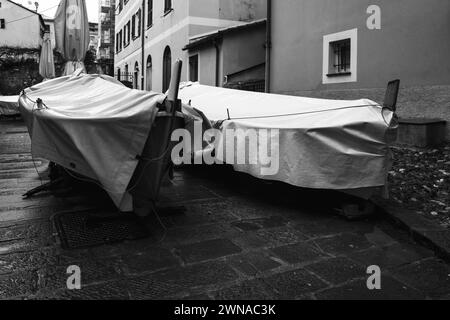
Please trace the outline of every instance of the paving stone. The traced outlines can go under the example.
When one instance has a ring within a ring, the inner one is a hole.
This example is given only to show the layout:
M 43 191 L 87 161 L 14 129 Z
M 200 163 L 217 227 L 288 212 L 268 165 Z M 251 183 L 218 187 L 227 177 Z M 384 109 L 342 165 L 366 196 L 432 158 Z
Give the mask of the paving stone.
M 25 272 L 21 272 L 10 275 L 0 275 L 0 299 L 11 298 L 21 296 L 27 296 L 36 293 L 38 286 L 38 276 L 36 272 L 29 271 Z
M 444 231 L 427 231 L 423 232 L 423 237 L 428 240 L 427 241 L 434 249 L 434 250 L 438 252 L 439 256 L 443 257 L 444 258 L 448 261 L 450 261 L 450 233 L 448 229 Z
M 248 252 L 241 254 L 237 256 L 230 257 L 227 261 L 236 269 L 245 274 L 249 276 L 255 276 L 259 273 L 271 270 L 281 266 L 281 263 L 277 261 L 272 257 L 271 257 L 269 252 L 265 251 L 256 251 L 254 252 Z
M 279 206 L 278 208 L 272 204 L 268 204 L 261 201 L 261 199 L 254 199 L 240 196 L 228 200 L 226 210 L 234 214 L 233 215 L 237 217 L 237 220 L 250 220 L 255 219 L 268 218 L 274 216 L 279 215 Z
M 259 279 L 254 279 L 256 280 L 251 280 L 242 282 L 229 288 L 224 289 L 220 290 L 214 294 L 214 298 L 218 300 L 238 300 L 242 301 L 249 300 L 267 300 L 274 299 L 275 295 L 271 287 Z
M 350 283 L 340 287 L 336 287 L 328 289 L 316 294 L 317 299 L 326 300 L 404 300 L 423 299 L 426 297 L 416 290 L 409 287 L 388 276 L 384 276 L 381 280 L 381 290 L 369 290 L 367 287 L 367 279 L 356 280 Z
M 371 232 L 373 228 L 370 224 L 358 221 L 347 221 L 340 218 L 330 218 L 326 219 L 322 219 L 318 221 L 316 220 L 303 222 L 299 222 L 294 225 L 294 228 L 307 236 L 311 238 L 315 238 L 333 235 L 336 235 L 342 233 L 349 233 L 353 232 L 358 233 L 364 233 Z
M 50 223 L 46 222 L 38 221 L 30 223 L 24 223 L 13 225 L 8 226 L 0 227 L 0 242 L 10 241 L 22 239 L 41 238 L 49 238 L 52 234 L 52 229 Z
M 0 227 L 0 255 L 34 250 L 34 249 L 47 247 L 55 244 L 55 241 L 50 224 L 39 221 L 34 221 L 34 223 L 30 223 L 4 227 Z
M 233 222 L 232 225 L 233 226 L 243 231 L 250 231 L 262 229 L 262 227 L 258 224 L 251 221 L 253 220 L 248 220 L 244 221 L 241 221 Z
M 57 263 L 56 255 L 54 250 L 38 250 L 27 252 L 21 252 L 12 254 L 0 255 L 0 275 L 15 273 L 21 271 L 38 269 L 46 265 L 53 265 Z
M 161 215 L 165 224 L 169 227 L 174 226 L 187 226 L 204 224 L 225 223 L 230 223 L 236 220 L 235 216 L 228 212 L 223 210 L 224 203 L 220 201 L 207 202 L 184 205 L 184 213 L 177 212 L 173 214 L 170 214 L 170 208 L 164 208 L 163 213 Z
M 430 259 L 405 266 L 395 271 L 395 276 L 399 279 L 407 284 L 424 292 L 430 297 L 435 298 L 446 295 L 450 293 L 450 267 L 441 260 L 434 259 Z
M 197 295 L 191 295 L 184 297 L 183 296 L 183 300 L 192 301 L 205 301 L 212 300 L 208 295 L 204 294 L 201 294 Z
M 156 279 L 161 282 L 167 284 L 176 285 L 182 288 L 189 289 L 201 286 L 216 285 L 238 279 L 237 273 L 228 265 L 222 262 L 213 261 L 184 267 L 179 267 L 168 270 L 158 272 L 143 278 L 148 279 Z
M 352 280 L 356 278 L 362 277 L 366 275 L 366 269 L 355 263 L 351 261 L 346 258 L 339 257 L 326 260 L 307 266 L 306 268 L 326 281 L 336 285 L 342 283 Z
M 380 247 L 384 247 L 391 246 L 399 243 L 385 232 L 378 228 L 374 228 L 373 232 L 369 233 L 366 233 L 365 235 L 369 242 Z
M 191 186 L 174 186 L 166 187 L 162 186 L 160 192 L 159 198 L 159 202 L 162 206 L 166 203 L 172 205 L 175 203 L 203 200 L 217 201 L 220 197 L 209 190 L 201 186 L 197 186 L 194 188 Z
M 266 240 L 268 246 L 278 246 L 295 243 L 309 239 L 298 231 L 293 229 L 285 226 L 283 227 L 267 229 L 263 229 L 256 232 L 258 236 Z
M 277 299 L 294 299 L 303 295 L 309 292 L 313 292 L 327 287 L 327 284 L 321 280 L 304 269 L 296 270 L 278 274 L 276 274 L 265 279 L 265 282 L 269 284 L 275 291 Z
M 133 255 L 129 255 L 122 258 L 127 273 L 136 274 L 144 272 L 151 271 L 173 267 L 179 264 L 178 261 L 172 254 L 169 250 L 155 247 L 145 253 L 141 253 Z
M 167 230 L 167 233 L 163 240 L 162 244 L 166 246 L 174 245 L 175 246 L 184 245 L 192 243 L 196 243 L 209 240 L 214 240 L 220 238 L 226 238 L 231 239 L 236 236 L 241 234 L 238 230 L 234 228 L 229 225 L 223 224 L 212 224 L 208 225 L 191 226 L 171 228 Z
M 198 243 L 190 244 L 176 247 L 176 251 L 185 262 L 189 263 L 196 262 L 224 257 L 229 255 L 238 253 L 242 251 L 241 249 L 228 239 L 217 239 L 215 240 L 211 240 Z
M 233 237 L 233 242 L 237 244 L 240 247 L 244 249 L 254 249 L 261 248 L 269 246 L 269 244 L 267 240 L 257 235 L 254 231 L 248 231 L 243 234 L 241 234 L 235 237 Z
M 67 287 L 67 280 L 70 274 L 67 274 L 67 267 L 74 265 L 80 267 L 81 275 L 81 283 L 82 287 L 98 282 L 122 278 L 123 272 L 120 259 L 115 258 L 96 260 L 92 259 L 75 262 L 68 264 L 51 265 L 45 266 L 38 271 L 39 277 L 39 284 L 41 289 L 59 289 Z
M 44 299 L 49 300 L 117 300 L 129 300 L 131 297 L 128 287 L 125 281 L 113 281 L 100 284 L 84 287 L 80 290 L 72 290 L 64 289 L 54 292 L 45 292 L 41 293 L 37 296 L 40 300 Z
M 310 245 L 305 243 L 298 243 L 296 244 L 288 245 L 275 248 L 271 249 L 271 251 L 283 260 L 291 264 L 301 263 L 305 263 L 319 259 L 326 256 Z
M 332 237 L 314 240 L 314 243 L 320 247 L 324 251 L 333 254 L 342 254 L 349 253 L 360 250 L 367 249 L 373 245 L 367 240 L 365 236 L 356 234 L 347 233 Z
M 379 266 L 382 270 L 387 269 L 391 269 L 433 256 L 433 252 L 425 248 L 403 244 L 397 244 L 386 247 L 382 247 L 370 248 L 366 250 L 353 253 L 349 257 L 359 262 L 364 266 L 368 266 L 375 265 Z

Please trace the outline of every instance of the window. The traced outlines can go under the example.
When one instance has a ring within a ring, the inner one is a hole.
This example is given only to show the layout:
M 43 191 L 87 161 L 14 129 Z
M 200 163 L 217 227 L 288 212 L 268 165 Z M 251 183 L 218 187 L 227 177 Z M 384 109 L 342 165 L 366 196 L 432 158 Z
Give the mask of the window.
M 171 11 L 172 9 L 172 0 L 164 0 L 164 13 L 167 13 Z
M 150 54 L 147 59 L 146 68 L 146 89 L 147 91 L 151 91 L 152 89 L 152 58 Z
M 137 28 L 136 37 L 140 37 L 141 33 L 141 24 L 142 26 L 141 19 L 141 9 L 139 9 L 136 15 L 136 19 L 137 23 L 136 28 Z
M 129 21 L 126 26 L 127 26 L 127 46 L 130 42 L 131 36 L 131 21 Z
M 153 0 L 148 0 L 147 7 L 147 27 L 149 27 L 153 25 Z
M 130 42 L 131 32 L 131 21 L 127 21 L 129 22 L 124 26 L 123 31 L 123 45 L 124 47 L 128 46 Z
M 136 37 L 136 17 L 137 16 L 133 15 L 132 20 L 132 27 L 131 25 L 132 31 L 132 38 L 135 39 Z
M 5 19 L 0 19 L 0 29 L 5 29 L 5 26 L 6 22 L 5 24 Z
M 121 81 L 121 70 L 119 67 L 117 70 L 117 80 L 120 81 Z
M 133 78 L 133 88 L 135 89 L 139 89 L 139 64 L 140 63 L 136 62 L 134 67 Z
M 343 83 L 350 82 L 357 82 L 357 29 L 354 29 L 324 36 L 323 39 L 323 84 Z
M 165 92 L 169 89 L 171 77 L 171 51 L 169 46 L 168 45 L 165 49 L 163 59 L 163 82 L 162 86 L 163 90 L 161 91 Z
M 108 30 L 104 30 L 103 35 L 104 43 L 109 44 L 110 42 L 110 32 Z
M 124 0 L 119 0 L 119 8 L 118 6 L 119 10 L 119 14 L 123 9 L 123 4 L 124 6 L 123 1 Z
M 329 71 L 332 71 L 332 74 L 346 73 L 350 72 L 350 62 L 351 46 L 351 42 L 349 38 L 344 40 L 336 41 L 330 43 L 330 52 L 329 50 L 330 58 L 330 62 Z
M 199 55 L 197 54 L 189 57 L 189 79 L 190 81 L 195 82 L 199 81 L 199 76 L 198 78 L 199 72 L 198 70 L 199 66 Z

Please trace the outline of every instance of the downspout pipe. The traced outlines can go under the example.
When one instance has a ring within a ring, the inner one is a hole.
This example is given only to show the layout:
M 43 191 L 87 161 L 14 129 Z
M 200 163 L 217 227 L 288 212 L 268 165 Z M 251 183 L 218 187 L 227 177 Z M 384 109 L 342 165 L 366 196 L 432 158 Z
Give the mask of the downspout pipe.
M 219 39 L 215 39 L 213 42 L 214 46 L 216 50 L 216 60 L 215 81 L 215 85 L 216 87 L 220 87 L 220 46 Z
M 142 29 L 141 36 L 142 55 L 141 58 L 141 90 L 145 90 L 145 72 L 146 68 L 145 61 L 145 30 L 146 32 L 145 25 L 145 19 L 146 15 L 145 10 L 145 4 L 146 0 L 142 0 L 142 5 L 141 26 L 141 31 Z
M 272 32 L 271 28 L 272 22 L 272 2 L 271 0 L 267 0 L 267 11 L 266 34 L 266 40 L 265 47 L 266 51 L 265 68 L 265 92 L 270 94 L 271 90 L 271 58 L 272 36 Z

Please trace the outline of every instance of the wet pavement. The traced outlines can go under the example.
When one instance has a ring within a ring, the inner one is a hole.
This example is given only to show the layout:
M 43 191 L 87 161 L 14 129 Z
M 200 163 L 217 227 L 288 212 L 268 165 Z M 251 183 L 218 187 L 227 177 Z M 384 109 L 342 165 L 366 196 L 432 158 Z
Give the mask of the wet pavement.
M 450 266 L 434 256 L 433 252 L 412 241 L 406 233 L 392 225 L 381 215 L 364 221 L 349 222 L 337 215 L 335 209 L 345 198 L 337 193 L 304 190 L 277 183 L 262 182 L 224 167 L 177 168 L 173 181 L 163 186 L 159 212 L 165 230 L 143 239 L 82 249 L 63 250 L 54 221 L 55 214 L 94 211 L 104 212 L 112 209 L 109 202 L 94 193 L 41 194 L 27 200 L 21 199 L 24 192 L 41 184 L 35 168 L 42 173 L 48 164 L 30 156 L 30 140 L 22 122 L 0 122 L 0 298 L 5 299 L 426 299 L 450 299 Z M 81 270 L 82 290 L 67 290 L 67 267 L 77 265 Z M 381 290 L 368 290 L 367 285 L 367 267 L 377 264 L 381 269 Z

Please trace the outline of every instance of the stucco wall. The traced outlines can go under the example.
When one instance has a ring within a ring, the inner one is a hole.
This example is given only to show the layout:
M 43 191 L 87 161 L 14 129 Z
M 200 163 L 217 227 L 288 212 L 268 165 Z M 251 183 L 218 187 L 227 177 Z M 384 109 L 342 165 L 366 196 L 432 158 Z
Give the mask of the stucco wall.
M 450 121 L 450 110 L 448 90 L 450 83 L 450 1 L 445 0 L 303 0 L 273 1 L 273 25 L 272 29 L 273 41 L 271 77 L 271 88 L 273 92 L 289 94 L 339 98 L 344 99 L 351 97 L 366 97 L 380 100 L 388 81 L 397 78 L 402 80 L 401 98 L 399 102 L 399 111 L 401 115 L 438 116 Z M 358 28 L 357 82 L 337 84 L 322 84 L 323 35 Z M 366 24 L 370 15 L 365 12 L 370 5 L 378 5 L 381 9 L 381 30 L 369 30 Z
M 267 0 L 219 0 L 220 4 L 220 18 L 223 19 L 235 20 L 246 21 L 250 21 L 262 19 L 267 17 Z
M 41 44 L 41 36 L 40 34 L 41 28 L 39 16 L 27 10 L 9 2 L 10 1 L 1 0 L 2 5 L 0 9 L 0 18 L 5 19 L 6 25 L 6 29 L 0 29 L 0 46 L 26 48 L 38 48 Z
M 265 50 L 264 46 L 265 40 L 265 24 L 254 28 L 244 30 L 240 32 L 231 33 L 224 35 L 223 44 L 223 76 L 241 71 L 265 62 Z

